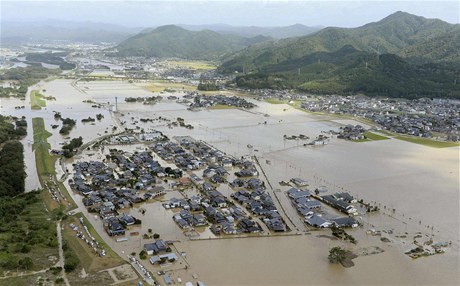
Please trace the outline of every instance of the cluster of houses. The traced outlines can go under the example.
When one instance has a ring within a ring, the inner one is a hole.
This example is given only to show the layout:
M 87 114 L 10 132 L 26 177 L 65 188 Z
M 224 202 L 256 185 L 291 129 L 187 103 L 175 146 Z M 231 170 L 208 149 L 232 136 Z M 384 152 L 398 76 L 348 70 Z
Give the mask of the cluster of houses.
M 165 194 L 165 189 L 157 184 L 164 176 L 177 177 L 177 174 L 181 174 L 180 170 L 169 168 L 164 168 L 154 159 L 148 151 L 132 154 L 121 151 L 111 150 L 110 154 L 107 158 L 107 163 L 92 161 L 77 162 L 74 166 L 74 172 L 73 177 L 70 182 L 72 189 L 84 196 L 83 203 L 91 213 L 97 213 L 103 220 L 108 234 L 112 236 L 123 235 L 127 226 L 140 223 L 141 222 L 127 214 L 119 215 L 119 212 L 136 204 Z
M 340 132 L 337 136 L 337 138 L 342 139 L 354 141 L 357 140 L 361 140 L 365 139 L 365 137 L 363 133 L 366 132 L 365 128 L 360 125 L 354 125 L 356 126 L 351 125 L 347 125 L 345 126 L 340 128 Z
M 282 232 L 286 231 L 286 227 L 270 195 L 266 191 L 259 189 L 250 192 L 245 189 L 242 189 L 232 194 L 233 199 L 243 206 L 254 215 L 260 218 L 267 226 L 271 230 L 275 232 Z
M 251 220 L 246 212 L 234 204 L 235 201 L 247 209 L 249 213 L 257 216 L 273 231 L 285 231 L 286 227 L 277 210 L 270 195 L 265 190 L 265 183 L 257 177 L 259 173 L 254 163 L 246 159 L 236 159 L 205 143 L 189 137 L 177 137 L 178 144 L 171 142 L 154 149 L 161 156 L 173 162 L 179 167 L 189 171 L 201 168 L 203 172 L 202 178 L 194 173 L 190 173 L 190 183 L 196 186 L 200 191 L 202 195 L 196 195 L 186 199 L 173 198 L 163 204 L 166 209 L 179 208 L 183 209 L 172 217 L 181 228 L 186 229 L 211 224 L 211 230 L 216 234 L 256 233 L 261 231 L 260 225 Z M 233 201 L 215 188 L 221 184 L 227 184 L 237 192 L 232 194 Z M 230 169 L 236 169 L 235 178 L 232 182 L 228 181 Z
M 432 132 L 443 133 L 446 140 L 456 141 L 460 140 L 460 101 L 452 99 L 435 99 L 423 98 L 411 100 L 399 99 L 377 98 L 348 96 L 346 97 L 330 95 L 331 96 L 317 96 L 304 98 L 301 104 L 301 108 L 315 112 L 319 111 L 340 114 L 345 114 L 367 118 L 378 124 L 384 129 L 397 133 L 423 137 L 432 137 Z
M 241 97 L 235 96 L 230 97 L 223 95 L 218 95 L 206 96 L 196 95 L 193 100 L 193 101 L 189 106 L 189 110 L 197 110 L 197 109 L 220 105 L 230 106 L 240 108 L 251 109 L 257 106 L 252 103 Z
M 173 162 L 177 167 L 183 170 L 194 170 L 198 169 L 204 165 L 202 161 L 198 159 L 188 152 L 178 144 L 174 142 L 169 140 L 164 140 L 166 141 L 156 142 L 152 147 L 153 151 L 165 161 Z
M 202 165 L 207 164 L 211 166 L 232 167 L 234 158 L 228 156 L 220 150 L 213 147 L 203 141 L 199 141 L 187 136 L 182 137 L 177 137 L 178 143 L 179 141 L 180 146 L 189 151 L 189 153 L 201 159 Z
M 286 227 L 277 210 L 270 195 L 265 191 L 265 183 L 257 177 L 258 171 L 254 163 L 246 159 L 236 159 L 205 143 L 189 137 L 177 138 L 178 143 L 162 137 L 161 140 L 157 140 L 149 147 L 161 158 L 180 168 L 162 167 L 152 156 L 150 151 L 146 151 L 130 153 L 112 149 L 104 162 L 79 162 L 74 165 L 74 176 L 70 183 L 73 190 L 83 195 L 83 202 L 90 212 L 97 213 L 103 220 L 106 231 L 111 236 L 124 235 L 128 226 L 141 222 L 126 214 L 119 215 L 124 209 L 152 198 L 163 195 L 166 191 L 160 185 L 166 177 L 175 179 L 173 185 L 188 188 L 198 187 L 200 194 L 186 199 L 173 198 L 162 205 L 167 209 L 182 208 L 172 217 L 178 226 L 185 229 L 210 225 L 211 231 L 218 234 L 256 233 L 263 230 L 257 222 L 250 218 L 250 214 L 258 217 L 273 231 L 285 231 Z M 233 198 L 227 197 L 218 190 L 219 184 L 227 184 L 236 191 Z M 234 170 L 235 180 L 228 182 L 230 170 Z M 202 177 L 190 172 L 203 169 Z M 187 171 L 191 175 L 183 177 L 183 171 Z M 236 202 L 245 208 L 237 206 Z
M 215 235 L 228 234 L 251 233 L 259 233 L 261 229 L 242 209 L 235 205 L 227 198 L 210 184 L 205 182 L 199 186 L 202 195 L 195 195 L 187 199 L 172 198 L 167 202 L 163 204 L 166 209 L 177 208 L 181 209 L 178 213 L 174 214 L 173 219 L 179 227 L 185 230 L 195 227 L 199 227 L 206 226 L 211 224 L 210 229 Z
M 304 218 L 305 223 L 316 228 L 327 228 L 333 225 L 340 227 L 357 227 L 358 225 L 357 221 L 353 218 L 349 216 L 337 218 L 328 219 L 323 214 L 321 201 L 332 206 L 338 210 L 343 212 L 349 215 L 356 214 L 356 210 L 351 203 L 357 202 L 352 196 L 347 193 L 337 193 L 334 195 L 328 195 L 320 196 L 320 201 L 313 198 L 309 190 L 293 187 L 287 191 L 288 198 L 290 198 L 291 202 L 300 215 Z
M 376 115 L 372 117 L 373 121 L 384 127 L 387 130 L 397 133 L 405 134 L 427 138 L 431 138 L 433 125 L 430 118 L 425 118 L 425 116 L 421 116 L 416 114 L 408 116 L 404 115 L 387 114 L 385 115 Z

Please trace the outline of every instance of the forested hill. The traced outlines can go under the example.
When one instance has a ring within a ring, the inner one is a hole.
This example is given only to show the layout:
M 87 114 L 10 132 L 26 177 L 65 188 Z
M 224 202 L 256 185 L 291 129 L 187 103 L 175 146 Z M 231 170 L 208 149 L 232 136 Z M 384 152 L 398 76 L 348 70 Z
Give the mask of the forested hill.
M 431 96 L 456 97 L 460 95 L 460 85 L 456 84 L 460 62 L 460 25 L 454 25 L 435 19 L 428 19 L 402 12 L 398 12 L 379 21 L 356 28 L 326 28 L 313 35 L 297 38 L 293 38 L 247 48 L 237 53 L 235 57 L 221 65 L 220 71 L 225 73 L 244 72 L 237 80 L 238 86 L 257 88 L 297 88 L 316 93 L 334 93 L 363 92 L 369 94 L 410 97 Z
M 189 59 L 216 59 L 226 54 L 243 48 L 251 45 L 270 40 L 270 37 L 260 36 L 250 38 L 233 35 L 222 35 L 216 32 L 208 30 L 196 31 L 190 31 L 174 25 L 167 25 L 146 32 L 140 33 L 120 43 L 116 48 L 119 56 L 138 56 L 168 58 L 175 57 Z
M 301 24 L 297 24 L 286 26 L 263 27 L 257 26 L 234 26 L 222 24 L 214 24 L 209 25 L 178 25 L 184 28 L 193 31 L 207 30 L 211 30 L 219 33 L 220 34 L 230 34 L 237 35 L 243 37 L 255 37 L 259 35 L 269 37 L 276 39 L 282 39 L 292 37 L 296 37 L 305 36 L 317 32 L 325 27 L 320 26 L 306 26 Z

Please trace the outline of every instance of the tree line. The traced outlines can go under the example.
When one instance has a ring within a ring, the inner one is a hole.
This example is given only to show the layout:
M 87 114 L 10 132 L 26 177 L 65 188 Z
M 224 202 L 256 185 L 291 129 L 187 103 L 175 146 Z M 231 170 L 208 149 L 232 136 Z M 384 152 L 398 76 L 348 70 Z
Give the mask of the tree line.
M 21 143 L 17 141 L 9 141 L 4 144 L 2 149 L 0 151 L 0 197 L 9 196 L 14 196 L 23 193 L 25 190 L 25 180 L 26 174 L 24 166 L 24 158 L 23 147 Z
M 33 85 L 37 83 L 41 80 L 46 78 L 51 75 L 57 75 L 62 71 L 59 69 L 48 69 L 41 66 L 28 66 L 24 68 L 21 67 L 8 69 L 1 73 L 0 74 L 0 80 L 5 81 L 13 81 L 13 85 L 10 87 L 0 87 L 0 97 L 25 97 L 29 86 Z

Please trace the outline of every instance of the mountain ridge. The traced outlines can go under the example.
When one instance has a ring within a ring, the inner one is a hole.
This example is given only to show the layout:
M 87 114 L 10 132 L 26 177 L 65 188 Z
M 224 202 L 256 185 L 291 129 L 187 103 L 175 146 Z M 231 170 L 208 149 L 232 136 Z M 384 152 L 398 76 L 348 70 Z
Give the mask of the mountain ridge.
M 120 43 L 116 48 L 119 56 L 143 56 L 150 57 L 171 58 L 173 57 L 191 59 L 206 59 L 213 58 L 217 59 L 227 53 L 229 53 L 247 46 L 270 40 L 270 38 L 261 36 L 250 38 L 241 37 L 233 35 L 222 35 L 212 30 L 190 31 L 176 25 L 165 25 L 149 31 L 144 31 Z
M 264 43 L 241 50 L 219 67 L 219 71 L 224 73 L 245 72 L 236 79 L 237 86 L 252 88 L 294 88 L 313 93 L 330 94 L 366 93 L 371 95 L 382 94 L 398 97 L 442 96 L 453 97 L 460 97 L 460 86 L 456 84 L 460 62 L 460 25 L 447 23 L 437 19 L 428 19 L 403 12 L 397 12 L 377 22 L 370 23 L 356 28 L 344 28 L 328 27 L 312 35 L 302 37 L 285 39 L 272 43 Z
M 221 34 L 232 34 L 243 37 L 254 37 L 260 35 L 276 39 L 280 39 L 292 37 L 298 37 L 308 35 L 316 32 L 322 29 L 322 26 L 306 26 L 302 24 L 296 23 L 296 24 L 285 26 L 262 27 L 258 26 L 235 26 L 222 24 L 206 25 L 191 25 L 179 24 L 179 26 L 189 30 L 196 31 L 206 29 L 212 30 L 217 32 Z
M 275 45 L 271 46 L 269 44 L 255 48 L 248 48 L 241 51 L 240 53 L 244 59 L 241 61 L 251 69 L 259 69 L 266 65 L 303 56 L 310 53 L 323 51 L 332 52 L 337 50 L 346 45 L 350 45 L 360 50 L 377 53 L 393 53 L 402 56 L 403 50 L 418 43 L 425 42 L 429 39 L 442 34 L 449 33 L 460 34 L 460 24 L 450 24 L 437 19 L 427 19 L 420 16 L 416 16 L 405 12 L 397 12 L 388 16 L 377 22 L 369 23 L 360 27 L 354 28 L 347 28 L 327 27 L 311 35 L 302 37 L 279 40 Z M 241 72 L 243 69 L 241 63 L 238 63 L 238 54 L 230 62 L 224 63 L 222 70 L 228 72 L 230 68 Z M 460 43 L 455 43 L 449 50 L 450 54 L 456 55 L 460 47 Z M 438 62 L 442 62 L 444 58 L 432 58 L 428 57 L 427 60 Z M 460 63 L 460 57 L 445 54 L 445 57 L 450 58 L 455 57 Z
M 141 28 L 129 28 L 113 24 L 86 22 L 76 22 L 56 20 L 47 20 L 43 21 L 23 22 L 1 21 L 1 31 L 0 35 L 2 43 L 9 44 L 19 44 L 32 42 L 44 42 L 56 40 L 59 41 L 84 42 L 92 43 L 105 42 L 120 42 L 141 31 Z

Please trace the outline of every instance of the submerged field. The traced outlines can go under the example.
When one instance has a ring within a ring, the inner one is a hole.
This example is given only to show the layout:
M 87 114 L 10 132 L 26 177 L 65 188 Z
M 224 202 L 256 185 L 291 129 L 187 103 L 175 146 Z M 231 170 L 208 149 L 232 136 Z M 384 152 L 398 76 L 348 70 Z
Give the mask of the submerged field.
M 30 95 L 31 109 L 35 110 L 39 110 L 42 108 L 46 107 L 46 101 L 42 98 L 45 97 L 36 90 L 32 90 Z
M 252 155 L 257 156 L 274 188 L 280 188 L 276 183 L 294 177 L 302 177 L 318 185 L 327 185 L 332 191 L 345 190 L 367 201 L 378 202 L 382 209 L 395 209 L 395 214 L 390 212 L 386 215 L 396 217 L 389 220 L 369 218 L 373 225 L 388 229 L 393 229 L 402 235 L 410 228 L 412 233 L 429 229 L 438 241 L 456 241 L 447 254 L 414 263 L 403 254 L 407 240 L 395 240 L 391 247 L 357 232 L 360 243 L 375 245 L 385 248 L 385 254 L 356 258 L 352 276 L 344 277 L 340 270 L 328 265 L 325 253 L 331 244 L 326 241 L 313 243 L 321 250 L 305 253 L 305 259 L 289 260 L 301 249 L 300 245 L 312 243 L 310 238 L 303 236 L 290 238 L 292 242 L 286 247 L 287 238 L 268 239 L 267 243 L 254 239 L 238 239 L 234 241 L 205 241 L 178 244 L 178 248 L 193 253 L 190 257 L 191 264 L 198 265 L 199 272 L 217 285 L 234 284 L 256 284 L 260 282 L 278 284 L 295 284 L 309 280 L 318 284 L 329 284 L 327 276 L 342 280 L 344 284 L 373 284 L 377 281 L 386 281 L 390 284 L 398 283 L 411 284 L 415 281 L 445 284 L 458 278 L 440 269 L 452 269 L 459 264 L 455 258 L 458 254 L 458 147 L 438 149 L 399 140 L 385 134 L 367 133 L 368 140 L 359 144 L 331 138 L 327 146 L 305 147 L 300 140 L 283 140 L 283 135 L 295 135 L 304 134 L 313 138 L 331 129 L 336 130 L 344 124 L 363 124 L 352 120 L 323 114 L 311 114 L 299 111 L 286 104 L 274 104 L 256 101 L 257 109 L 246 111 L 237 109 L 213 110 L 194 112 L 186 111 L 186 107 L 171 101 L 165 100 L 155 105 L 147 107 L 127 104 L 120 106 L 121 111 L 134 117 L 132 126 L 157 129 L 170 136 L 188 135 L 205 141 L 233 156 Z M 173 119 L 179 117 L 184 118 L 185 122 L 194 126 L 193 130 L 178 128 L 170 129 L 165 126 L 148 124 L 134 123 L 138 118 L 160 116 Z M 314 278 L 298 274 L 306 267 L 314 269 L 309 260 L 318 261 L 327 271 Z M 258 268 L 264 277 L 250 275 L 245 261 L 251 261 L 252 266 L 263 254 L 265 258 Z M 225 266 L 238 260 L 240 275 L 236 277 L 223 274 Z M 392 268 L 395 274 L 392 278 L 377 272 L 381 267 L 388 268 L 395 260 L 399 261 Z M 210 248 L 225 259 L 218 263 L 204 254 Z M 427 269 L 437 269 L 445 275 L 429 278 L 424 274 Z M 263 246 L 268 244 L 273 249 L 280 249 L 270 252 L 268 260 Z M 435 192 L 443 197 L 434 201 L 431 199 Z M 225 250 L 231 246 L 239 250 L 231 253 Z M 274 261 L 290 261 L 281 266 Z M 413 204 L 416 196 L 419 203 Z M 131 126 L 129 119 L 126 126 Z M 414 275 L 420 278 L 413 280 Z
M 218 68 L 215 64 L 207 62 L 201 61 L 194 61 L 188 60 L 190 61 L 184 60 L 171 60 L 163 63 L 171 68 L 179 68 L 193 70 L 212 70 Z
M 196 86 L 188 85 L 182 83 L 178 83 L 165 80 L 157 80 L 149 83 L 147 83 L 135 84 L 151 92 L 166 92 L 170 93 L 180 91 L 196 91 Z
M 124 102 L 124 97 L 149 97 L 152 93 L 127 82 L 88 82 L 76 84 L 80 91 L 73 88 L 70 81 L 58 80 L 46 84 L 46 89 L 58 98 L 51 105 L 68 117 L 78 118 L 77 128 L 69 134 L 72 138 L 81 134 L 86 142 L 110 130 L 115 125 L 106 109 L 92 109 L 91 104 L 83 104 L 81 100 L 90 99 L 100 103 L 112 102 L 117 96 L 119 113 L 114 115 L 117 122 L 126 122 L 124 127 L 163 131 L 168 137 L 186 135 L 208 142 L 226 153 L 237 157 L 245 155 L 256 156 L 288 213 L 301 220 L 283 192 L 287 191 L 277 182 L 295 177 L 307 178 L 313 186 L 327 185 L 331 191 L 346 190 L 358 198 L 379 203 L 385 215 L 364 217 L 366 227 L 351 232 L 358 238 L 360 248 L 380 247 L 386 251 L 375 255 L 361 255 L 354 260 L 356 266 L 348 270 L 327 262 L 327 253 L 330 247 L 338 245 L 353 248 L 350 244 L 316 236 L 322 234 L 330 235 L 330 231 L 305 233 L 301 230 L 299 235 L 259 238 L 189 241 L 171 219 L 173 213 L 163 208 L 160 201 L 145 206 L 148 211 L 145 217 L 141 215 L 138 207 L 131 209 L 130 213 L 146 222 L 141 228 L 141 234 L 149 227 L 166 239 L 178 240 L 177 249 L 187 253 L 187 260 L 191 266 L 190 270 L 179 270 L 172 273 L 172 278 L 193 279 L 191 274 L 196 273 L 209 285 L 239 285 L 280 284 L 284 285 L 315 284 L 333 284 L 339 281 L 346 285 L 399 284 L 451 284 L 459 281 L 457 276 L 459 245 L 458 180 L 459 168 L 458 147 L 433 148 L 400 140 L 389 135 L 367 134 L 370 140 L 356 144 L 331 137 L 326 146 L 303 146 L 308 141 L 283 139 L 287 136 L 303 134 L 314 139 L 324 131 L 337 130 L 351 120 L 327 115 L 302 112 L 289 105 L 254 101 L 259 106 L 253 110 L 225 109 L 188 111 L 186 106 L 167 99 L 170 94 L 181 97 L 185 92 L 165 93 L 161 102 L 154 105 Z M 413 261 L 403 253 L 410 239 L 395 239 L 388 243 L 381 242 L 379 237 L 369 237 L 364 232 L 372 226 L 400 234 L 406 231 L 411 234 L 421 231 L 433 234 L 436 241 L 452 241 L 452 246 L 445 254 Z M 127 249 L 140 249 L 143 241 L 140 236 L 130 237 L 129 241 L 117 243 L 104 232 L 100 220 L 84 212 L 90 222 L 103 240 L 119 255 Z M 142 123 L 139 118 L 156 118 L 159 116 L 174 120 L 180 117 L 193 126 L 193 130 L 177 127 L 172 129 L 162 122 Z M 93 115 L 102 111 L 105 117 L 103 121 L 94 125 L 80 123 L 80 119 Z M 53 148 L 58 148 L 65 138 L 52 129 L 52 136 L 47 138 Z M 89 159 L 103 158 L 104 154 L 92 150 L 85 152 Z M 86 268 L 92 268 L 96 259 L 81 257 Z M 54 122 L 51 112 L 44 119 L 44 129 Z M 83 208 L 80 196 L 76 196 L 77 205 Z M 393 274 L 389 276 L 380 269 L 387 269 Z M 73 95 L 68 98 L 58 96 L 63 93 Z

